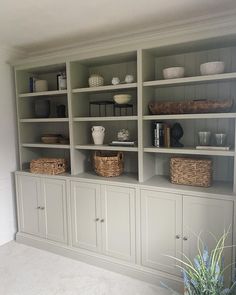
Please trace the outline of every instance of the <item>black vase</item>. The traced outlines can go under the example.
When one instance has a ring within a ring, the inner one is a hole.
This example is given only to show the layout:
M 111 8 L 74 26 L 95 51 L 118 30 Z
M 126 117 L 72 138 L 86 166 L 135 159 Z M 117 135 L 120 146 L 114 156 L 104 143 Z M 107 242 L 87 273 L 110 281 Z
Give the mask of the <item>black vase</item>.
M 171 138 L 171 146 L 174 147 L 181 147 L 185 146 L 183 144 L 179 142 L 180 138 L 182 138 L 183 134 L 184 134 L 182 126 L 178 123 L 175 123 L 172 127 L 170 132 Z
M 36 100 L 35 103 L 35 116 L 38 118 L 48 118 L 50 114 L 50 101 L 48 100 Z

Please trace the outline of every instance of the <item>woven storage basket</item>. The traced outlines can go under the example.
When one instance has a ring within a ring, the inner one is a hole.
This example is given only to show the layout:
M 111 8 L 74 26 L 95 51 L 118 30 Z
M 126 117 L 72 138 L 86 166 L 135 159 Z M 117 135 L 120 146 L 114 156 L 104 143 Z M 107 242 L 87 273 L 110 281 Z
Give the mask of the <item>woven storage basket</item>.
M 177 184 L 189 185 L 194 186 L 207 187 L 211 186 L 212 178 L 212 161 L 208 159 L 201 159 L 183 158 L 177 157 L 175 158 L 171 158 L 170 163 L 170 178 L 172 183 Z
M 88 81 L 89 85 L 89 87 L 96 87 L 103 86 L 104 84 L 104 78 L 101 76 L 97 74 L 93 74 L 89 77 Z
M 95 172 L 99 175 L 105 177 L 111 177 L 118 176 L 122 174 L 124 170 L 124 157 L 122 152 L 114 153 L 107 153 L 99 152 L 95 151 L 93 155 L 93 163 Z
M 62 173 L 66 171 L 66 163 L 65 159 L 61 158 L 37 158 L 39 159 L 32 160 L 30 163 L 30 171 L 31 173 L 42 174 L 47 174 L 54 175 Z
M 150 102 L 149 105 L 149 109 L 151 113 L 151 114 L 155 115 L 174 114 L 180 114 L 203 113 L 208 113 L 225 112 L 229 112 L 231 109 L 233 105 L 233 100 L 231 99 L 224 99 L 220 100 L 206 100 L 174 101 L 170 101 Z

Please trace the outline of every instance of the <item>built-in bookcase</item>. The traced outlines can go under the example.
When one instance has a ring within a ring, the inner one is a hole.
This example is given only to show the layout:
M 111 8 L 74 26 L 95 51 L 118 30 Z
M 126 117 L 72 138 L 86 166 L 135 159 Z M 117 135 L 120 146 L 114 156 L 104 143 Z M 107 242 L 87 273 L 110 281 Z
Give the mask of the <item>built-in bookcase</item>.
M 161 186 L 167 185 L 169 181 L 169 160 L 174 155 L 193 157 L 211 158 L 213 162 L 213 176 L 214 182 L 212 191 L 221 187 L 223 191 L 236 191 L 235 174 L 235 125 L 236 111 L 235 107 L 228 113 L 165 115 L 150 115 L 148 104 L 152 101 L 171 101 L 201 99 L 223 99 L 227 98 L 236 99 L 236 47 L 232 46 L 226 48 L 222 45 L 212 46 L 200 41 L 190 44 L 176 45 L 159 48 L 143 49 L 92 58 L 67 57 L 59 63 L 38 64 L 33 66 L 25 66 L 16 67 L 16 85 L 21 169 L 26 169 L 33 158 L 44 156 L 65 156 L 69 162 L 69 172 L 73 175 L 84 173 L 94 175 L 91 163 L 91 156 L 94 151 L 123 151 L 125 156 L 125 173 L 122 177 L 128 181 L 131 175 L 141 182 L 147 183 L 151 182 Z M 181 141 L 185 148 L 157 148 L 152 145 L 152 125 L 154 121 L 166 122 L 171 125 L 178 121 L 184 129 L 184 135 Z M 195 150 L 198 143 L 198 132 L 203 130 L 215 133 L 222 132 L 227 134 L 228 140 L 227 144 L 231 146 L 230 151 L 202 150 Z M 113 95 L 123 93 L 132 94 L 133 110 L 123 110 L 114 114 L 113 106 L 108 106 L 106 113 L 90 102 L 113 101 Z M 217 75 L 200 76 L 200 63 L 219 60 L 225 61 L 225 73 Z M 128 128 L 132 138 L 137 144 L 133 147 L 117 147 L 108 144 L 116 138 L 117 132 L 122 128 Z M 52 113 L 49 118 L 39 119 L 34 116 L 34 99 L 50 99 Z M 45 133 L 59 133 L 70 137 L 70 143 L 66 145 L 43 145 L 40 141 L 40 135 Z M 49 84 L 49 91 L 41 93 L 29 93 L 29 78 L 33 75 L 47 80 Z M 162 69 L 173 66 L 185 66 L 185 78 L 163 80 Z M 94 146 L 91 135 L 91 128 L 95 125 L 102 125 L 107 129 L 103 146 Z M 56 78 L 59 71 L 67 72 L 67 90 L 57 91 Z M 89 87 L 88 79 L 91 74 L 101 74 L 104 78 L 104 85 L 99 87 Z M 111 81 L 113 77 L 119 77 L 122 82 L 127 74 L 132 74 L 135 79 L 133 83 L 123 83 L 116 85 L 112 85 Z M 67 109 L 65 118 L 57 118 L 55 110 L 58 104 L 65 104 Z

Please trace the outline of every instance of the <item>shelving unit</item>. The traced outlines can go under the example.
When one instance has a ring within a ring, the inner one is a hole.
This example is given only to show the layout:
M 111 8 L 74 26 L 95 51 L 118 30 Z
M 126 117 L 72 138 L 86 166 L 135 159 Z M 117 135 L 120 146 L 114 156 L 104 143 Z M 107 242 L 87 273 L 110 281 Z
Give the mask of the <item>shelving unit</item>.
M 222 190 L 227 193 L 236 192 L 235 153 L 235 123 L 236 115 L 235 108 L 229 113 L 180 114 L 168 115 L 150 115 L 148 104 L 152 101 L 206 99 L 221 99 L 230 98 L 235 101 L 236 85 L 236 46 L 226 48 L 205 46 L 205 50 L 199 45 L 200 41 L 196 41 L 187 53 L 186 45 L 168 46 L 167 57 L 163 48 L 140 49 L 122 53 L 80 59 L 67 57 L 57 64 L 30 66 L 16 68 L 16 88 L 21 169 L 26 166 L 32 158 L 45 155 L 65 155 L 71 166 L 70 172 L 73 176 L 82 175 L 86 178 L 95 178 L 91 164 L 91 156 L 94 151 L 122 151 L 125 155 L 125 173 L 122 177 L 123 182 L 127 175 L 132 175 L 138 182 L 146 184 L 166 187 L 170 184 L 168 179 L 169 167 L 169 160 L 171 156 L 181 156 L 211 158 L 214 164 L 214 184 L 210 191 L 218 190 L 219 183 L 223 185 Z M 185 148 L 157 148 L 152 145 L 152 125 L 154 121 L 166 122 L 171 125 L 178 121 L 182 126 L 184 131 L 182 141 Z M 199 150 L 195 148 L 198 143 L 197 132 L 210 130 L 213 134 L 219 132 L 228 133 L 228 143 L 231 147 L 230 151 L 212 150 Z M 131 94 L 134 113 L 113 114 L 112 106 L 108 106 L 106 116 L 102 108 L 99 112 L 94 105 L 90 108 L 90 102 L 108 101 L 112 103 L 114 95 L 122 93 Z M 64 103 L 67 107 L 67 118 L 57 118 L 55 112 L 51 114 L 49 118 L 35 118 L 33 109 L 35 99 L 49 99 L 54 107 Z M 200 64 L 207 61 L 221 60 L 225 62 L 226 68 L 223 74 L 204 76 L 200 76 Z M 70 145 L 47 145 L 40 143 L 40 133 L 63 133 L 70 138 Z M 28 80 L 32 73 L 49 81 L 49 91 L 37 93 L 29 93 Z M 131 139 L 135 141 L 137 145 L 133 147 L 119 146 L 110 146 L 109 142 L 116 139 L 116 134 L 122 128 L 128 128 L 131 134 Z M 164 80 L 162 74 L 162 69 L 173 66 L 185 66 L 185 78 Z M 104 126 L 106 130 L 104 144 L 100 146 L 93 145 L 91 134 L 91 128 L 96 125 Z M 66 70 L 68 90 L 56 90 L 55 79 L 57 72 Z M 94 73 L 100 73 L 104 78 L 104 86 L 96 87 L 88 87 L 88 77 Z M 112 85 L 111 81 L 113 77 L 119 77 L 122 82 L 127 74 L 133 74 L 135 83 Z M 196 192 L 200 188 L 193 188 Z

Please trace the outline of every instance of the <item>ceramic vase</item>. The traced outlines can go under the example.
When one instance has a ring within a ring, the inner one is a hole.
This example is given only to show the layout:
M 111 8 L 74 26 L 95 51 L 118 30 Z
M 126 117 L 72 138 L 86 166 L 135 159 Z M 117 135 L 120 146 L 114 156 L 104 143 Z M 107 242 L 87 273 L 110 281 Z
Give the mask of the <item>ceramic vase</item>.
M 102 145 L 104 140 L 105 132 L 105 128 L 102 126 L 94 126 L 91 128 L 93 140 L 95 145 Z

